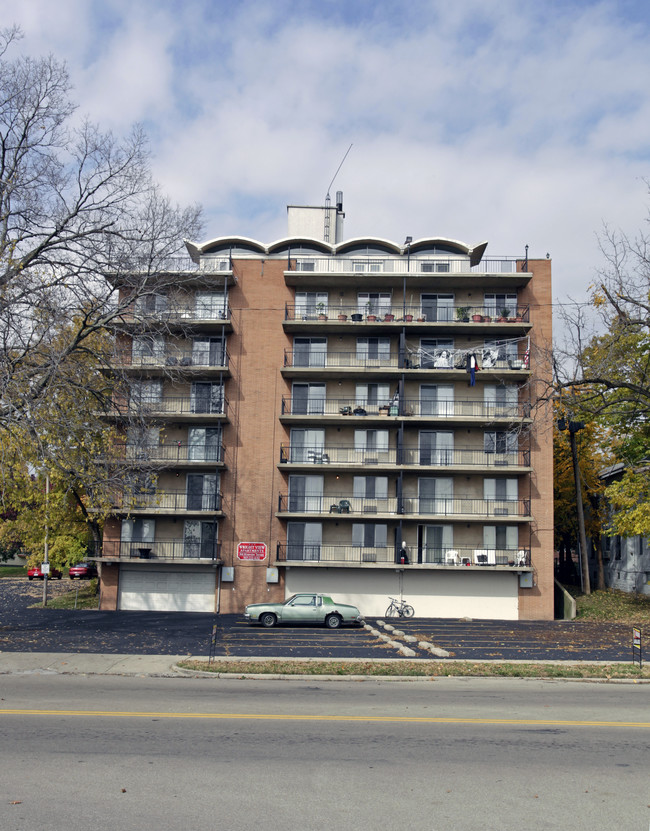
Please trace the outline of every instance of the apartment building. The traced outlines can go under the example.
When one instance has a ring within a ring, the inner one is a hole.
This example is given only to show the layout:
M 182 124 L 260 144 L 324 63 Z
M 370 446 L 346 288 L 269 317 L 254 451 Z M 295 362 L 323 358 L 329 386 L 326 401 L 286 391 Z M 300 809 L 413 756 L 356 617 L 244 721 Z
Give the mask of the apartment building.
M 549 377 L 548 347 L 551 341 L 551 261 L 486 255 L 487 242 L 476 245 L 435 237 L 395 242 L 374 237 L 344 240 L 342 196 L 333 205 L 288 207 L 289 236 L 268 245 L 239 235 L 186 244 L 191 263 L 178 266 L 179 284 L 151 294 L 134 305 L 132 327 L 119 345 L 117 363 L 126 368 L 131 383 L 127 410 L 141 414 L 141 424 L 124 426 L 124 456 L 137 481 L 106 525 L 101 560 L 101 608 L 241 612 L 250 601 L 279 601 L 300 590 L 323 591 L 358 606 L 368 616 L 383 614 L 389 596 L 404 596 L 420 616 L 548 620 L 553 611 L 552 412 L 535 401 Z

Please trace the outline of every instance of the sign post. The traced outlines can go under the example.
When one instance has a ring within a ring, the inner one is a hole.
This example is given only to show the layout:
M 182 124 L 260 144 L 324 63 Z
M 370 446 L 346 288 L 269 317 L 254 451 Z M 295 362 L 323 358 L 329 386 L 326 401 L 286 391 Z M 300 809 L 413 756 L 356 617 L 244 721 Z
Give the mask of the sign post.
M 637 628 L 633 628 L 632 655 L 632 660 L 633 664 L 636 663 L 636 654 L 635 650 L 639 649 L 638 650 L 638 656 L 639 668 L 642 668 L 642 649 L 641 630 Z

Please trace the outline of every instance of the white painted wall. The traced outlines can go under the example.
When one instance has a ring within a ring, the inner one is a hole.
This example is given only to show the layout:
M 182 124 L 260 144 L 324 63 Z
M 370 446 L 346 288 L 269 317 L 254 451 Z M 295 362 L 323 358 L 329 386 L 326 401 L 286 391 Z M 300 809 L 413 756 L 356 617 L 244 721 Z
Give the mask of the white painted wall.
M 389 596 L 399 597 L 401 587 L 403 598 L 414 607 L 416 616 L 425 617 L 518 620 L 518 574 L 487 571 L 405 571 L 385 570 L 288 568 L 286 576 L 286 596 L 303 591 L 321 592 L 332 595 L 337 601 L 355 604 L 366 617 L 382 616 L 389 604 Z

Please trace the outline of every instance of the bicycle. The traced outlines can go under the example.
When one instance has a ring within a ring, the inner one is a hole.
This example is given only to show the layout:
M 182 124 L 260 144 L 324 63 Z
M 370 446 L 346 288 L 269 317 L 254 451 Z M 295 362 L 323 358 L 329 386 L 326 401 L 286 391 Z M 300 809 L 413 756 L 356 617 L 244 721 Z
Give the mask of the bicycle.
M 395 598 L 389 597 L 391 602 L 385 613 L 385 617 L 399 616 L 400 617 L 414 617 L 414 608 L 403 600 L 398 600 Z

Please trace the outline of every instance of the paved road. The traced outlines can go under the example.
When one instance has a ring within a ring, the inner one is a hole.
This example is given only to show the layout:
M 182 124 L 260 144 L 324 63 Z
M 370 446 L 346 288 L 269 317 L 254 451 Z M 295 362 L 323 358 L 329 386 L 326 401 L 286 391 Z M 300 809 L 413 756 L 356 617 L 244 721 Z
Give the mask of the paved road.
M 0 651 L 115 654 L 206 655 L 210 652 L 214 615 L 176 613 L 68 611 L 28 607 L 42 598 L 42 585 L 19 578 L 2 578 L 0 582 Z M 631 627 L 622 625 L 560 622 L 492 621 L 464 621 L 416 618 L 392 620 L 392 624 L 417 639 L 410 646 L 418 657 L 431 657 L 430 653 L 418 648 L 417 641 L 428 640 L 449 652 L 451 658 L 475 660 L 550 660 L 629 661 L 631 654 Z M 345 629 L 334 631 L 307 626 L 280 627 L 270 630 L 248 626 L 240 615 L 220 615 L 218 619 L 218 631 L 214 654 L 221 656 L 254 657 L 304 657 L 373 659 L 406 657 L 365 629 Z M 65 579 L 51 583 L 52 592 L 61 592 L 79 585 Z
M 298 827 L 307 831 L 352 828 L 362 831 L 403 828 L 431 831 L 545 831 L 569 827 L 573 831 L 647 830 L 649 821 L 647 751 L 650 734 L 646 688 L 629 685 L 593 685 L 501 679 L 444 679 L 399 684 L 376 681 L 324 683 L 311 678 L 287 682 L 202 679 L 4 676 L 0 718 L 3 770 L 0 828 L 28 830 L 59 829 L 112 831 L 116 828 L 174 831 L 182 827 L 244 831 Z

